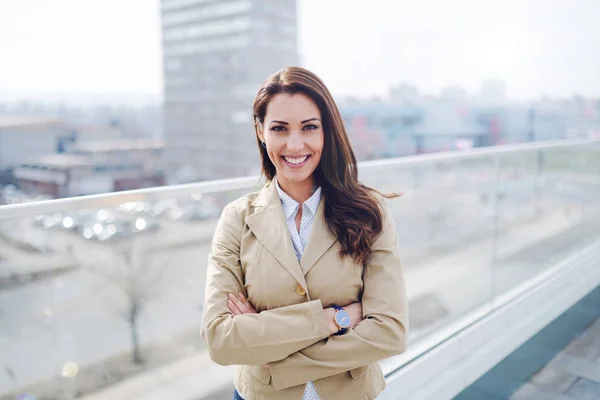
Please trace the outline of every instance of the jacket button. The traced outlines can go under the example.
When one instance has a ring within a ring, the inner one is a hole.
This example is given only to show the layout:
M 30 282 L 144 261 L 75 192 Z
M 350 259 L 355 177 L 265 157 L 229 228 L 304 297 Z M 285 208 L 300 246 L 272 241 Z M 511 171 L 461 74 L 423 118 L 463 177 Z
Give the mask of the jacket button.
M 301 296 L 304 296 L 306 294 L 306 290 L 304 289 L 302 285 L 298 285 L 296 289 L 296 293 Z

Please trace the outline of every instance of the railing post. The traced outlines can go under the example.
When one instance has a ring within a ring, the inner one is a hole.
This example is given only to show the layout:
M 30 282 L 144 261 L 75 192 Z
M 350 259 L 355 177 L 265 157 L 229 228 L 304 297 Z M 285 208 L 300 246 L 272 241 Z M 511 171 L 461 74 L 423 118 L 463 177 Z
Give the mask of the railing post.
M 597 191 L 599 202 L 600 200 L 600 161 L 598 157 L 594 157 L 595 162 L 596 160 L 597 170 Z M 596 143 L 596 151 L 592 154 L 598 153 L 600 158 L 600 143 Z M 600 108 L 600 103 L 599 106 Z
M 543 149 L 537 149 L 536 152 L 536 167 L 534 179 L 534 218 L 538 219 L 541 213 L 541 192 L 542 190 L 541 187 L 543 181 L 545 187 L 545 182 L 542 176 L 543 175 L 544 161 L 544 156 Z
M 499 222 L 499 203 L 501 179 L 501 164 L 500 155 L 496 154 L 493 159 L 494 163 L 494 173 L 495 177 L 494 182 L 494 193 L 492 197 L 493 223 L 493 237 L 492 260 L 491 265 L 493 268 L 496 264 L 497 258 L 497 253 Z

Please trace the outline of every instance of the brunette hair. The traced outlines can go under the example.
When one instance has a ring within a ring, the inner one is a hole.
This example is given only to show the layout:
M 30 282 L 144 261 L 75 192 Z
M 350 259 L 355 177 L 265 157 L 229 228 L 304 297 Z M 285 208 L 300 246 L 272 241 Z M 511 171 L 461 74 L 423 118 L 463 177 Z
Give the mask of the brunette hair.
M 358 180 L 357 162 L 349 141 L 340 113 L 334 100 L 326 86 L 314 73 L 299 67 L 287 67 L 270 76 L 259 90 L 253 105 L 253 114 L 256 131 L 263 126 L 268 103 L 278 93 L 294 94 L 301 93 L 312 99 L 320 110 L 324 135 L 324 143 L 322 157 L 314 173 L 315 183 L 320 186 L 325 199 L 324 215 L 327 226 L 339 241 L 342 247 L 340 255 L 350 255 L 357 263 L 364 263 L 376 238 L 383 228 L 383 211 L 380 207 L 378 199 L 373 195 L 374 191 L 387 198 L 397 197 L 397 194 L 384 195 L 371 188 L 361 184 Z M 262 160 L 262 172 L 270 182 L 275 176 L 276 169 L 257 135 L 257 144 Z

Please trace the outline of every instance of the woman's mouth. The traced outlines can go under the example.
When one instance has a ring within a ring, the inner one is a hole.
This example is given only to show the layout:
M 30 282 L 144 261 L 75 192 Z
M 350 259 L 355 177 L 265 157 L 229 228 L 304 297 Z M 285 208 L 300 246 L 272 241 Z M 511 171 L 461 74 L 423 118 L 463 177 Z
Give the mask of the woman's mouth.
M 311 156 L 310 155 L 307 155 L 298 157 L 281 156 L 281 157 L 284 162 L 288 167 L 293 168 L 300 168 L 307 164 L 307 163 Z

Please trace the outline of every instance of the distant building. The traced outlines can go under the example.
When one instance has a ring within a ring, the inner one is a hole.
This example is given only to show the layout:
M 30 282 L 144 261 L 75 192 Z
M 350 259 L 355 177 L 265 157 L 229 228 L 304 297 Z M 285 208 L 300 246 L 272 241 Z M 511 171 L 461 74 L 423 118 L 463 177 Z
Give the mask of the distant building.
M 164 185 L 164 175 L 161 169 L 164 145 L 161 141 L 145 139 L 124 139 L 112 141 L 85 142 L 78 144 L 70 149 L 68 153 L 44 155 L 22 164 L 14 169 L 14 175 L 20 187 L 25 193 L 33 195 L 48 195 L 56 198 L 105 193 L 122 190 L 134 189 Z
M 468 100 L 468 95 L 465 89 L 455 86 L 448 86 L 443 89 L 440 93 L 440 98 L 447 101 L 463 102 Z
M 420 98 L 420 96 L 416 87 L 403 83 L 392 86 L 389 91 L 389 95 L 390 99 L 393 103 L 408 104 L 414 104 L 418 102 Z
M 502 105 L 506 104 L 507 100 L 506 92 L 507 88 L 506 82 L 500 79 L 490 79 L 483 82 L 480 93 L 478 99 L 478 103 L 485 105 Z
M 386 158 L 414 154 L 415 146 L 413 135 L 415 129 L 423 118 L 424 112 L 423 108 L 407 105 L 403 105 L 386 102 L 358 101 L 360 102 L 340 103 L 340 110 L 350 140 L 353 146 L 358 161 L 382 158 Z
M 479 108 L 472 105 L 457 91 L 457 95 L 438 99 L 411 98 L 411 103 L 398 102 L 399 97 L 376 101 L 356 100 L 340 102 L 340 110 L 350 139 L 358 159 L 363 160 L 396 157 L 417 154 L 487 146 L 501 140 L 502 130 L 502 110 Z
M 488 145 L 488 130 L 478 122 L 477 118 L 469 109 L 462 107 L 457 107 L 447 104 L 440 104 L 427 107 L 424 118 L 420 124 L 416 126 L 412 134 L 416 146 L 415 150 L 415 154 L 444 151 L 465 149 L 484 146 Z
M 0 117 L 0 170 L 5 171 L 10 170 L 28 159 L 35 158 L 47 154 L 56 152 L 60 138 L 64 136 L 68 133 L 68 129 L 62 121 L 54 119 L 42 118 L 34 118 Z
M 260 165 L 252 118 L 252 103 L 260 85 L 270 74 L 283 67 L 298 64 L 297 43 L 296 0 L 228 0 L 218 1 L 196 0 L 161 0 L 164 77 L 164 137 L 167 145 L 166 158 L 168 172 L 174 182 L 232 177 L 258 173 Z
M 0 117 L 0 170 L 9 170 L 27 161 L 49 154 L 66 152 L 79 142 L 93 140 L 116 140 L 122 138 L 121 130 L 110 126 L 96 125 L 73 125 L 59 119 L 30 117 Z
M 491 144 L 532 142 L 530 141 L 544 141 L 568 138 L 584 138 L 600 136 L 600 107 L 596 108 L 592 101 L 565 100 L 541 100 L 527 104 L 508 104 L 504 106 L 490 107 L 477 106 L 476 112 L 482 122 L 487 120 L 492 138 Z

